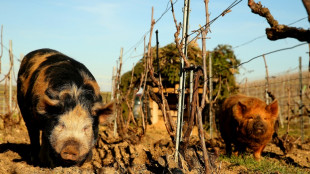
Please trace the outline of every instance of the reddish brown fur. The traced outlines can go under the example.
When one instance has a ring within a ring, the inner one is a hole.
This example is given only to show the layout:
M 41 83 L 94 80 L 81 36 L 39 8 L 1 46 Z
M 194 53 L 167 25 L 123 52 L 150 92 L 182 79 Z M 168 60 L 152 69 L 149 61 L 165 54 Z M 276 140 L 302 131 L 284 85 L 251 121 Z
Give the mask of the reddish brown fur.
M 257 98 L 251 97 L 246 96 L 238 94 L 230 97 L 225 100 L 223 104 L 221 109 L 221 113 L 219 118 L 220 130 L 223 139 L 224 139 L 226 146 L 226 152 L 230 155 L 232 151 L 231 143 L 235 145 L 235 150 L 238 152 L 236 153 L 245 151 L 247 147 L 248 148 L 254 151 L 254 156 L 256 160 L 259 160 L 262 152 L 266 145 L 271 139 L 274 131 L 274 123 L 277 118 L 278 114 L 278 104 L 277 100 L 273 101 L 270 105 L 266 105 L 266 103 Z

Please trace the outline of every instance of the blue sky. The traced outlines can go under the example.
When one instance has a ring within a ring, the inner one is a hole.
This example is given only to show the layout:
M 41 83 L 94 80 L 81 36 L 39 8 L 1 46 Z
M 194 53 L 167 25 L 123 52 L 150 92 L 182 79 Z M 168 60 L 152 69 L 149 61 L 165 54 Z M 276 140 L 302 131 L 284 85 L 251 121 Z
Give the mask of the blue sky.
M 0 0 L 0 22 L 3 26 L 3 41 L 5 47 L 9 48 L 9 40 L 13 40 L 13 52 L 15 56 L 15 72 L 18 72 L 20 55 L 41 48 L 49 48 L 57 50 L 85 64 L 98 81 L 102 91 L 110 91 L 113 66 L 115 66 L 120 53 L 120 48 L 124 47 L 123 73 L 130 70 L 134 64 L 140 59 L 143 52 L 143 35 L 150 29 L 151 8 L 154 7 L 154 17 L 156 21 L 170 5 L 170 0 L 45 0 Z M 240 4 L 234 7 L 231 12 L 215 21 L 211 26 L 210 38 L 207 42 L 207 49 L 212 50 L 219 44 L 228 44 L 234 47 L 265 34 L 265 29 L 268 25 L 265 19 L 252 13 L 247 5 L 247 1 L 243 0 Z M 270 75 L 278 75 L 288 70 L 294 70 L 298 65 L 298 57 L 302 57 L 303 67 L 307 69 L 309 58 L 309 48 L 307 44 L 297 48 L 266 56 Z M 281 24 L 288 24 L 307 16 L 301 0 L 285 0 L 279 1 L 261 0 L 262 4 L 269 8 L 274 17 Z M 270 41 L 265 37 L 244 46 L 234 49 L 237 58 L 243 62 L 258 55 L 271 51 L 300 44 L 296 39 L 286 39 L 275 41 Z M 156 24 L 154 29 L 159 31 L 159 41 L 161 46 L 174 42 L 175 27 L 170 9 Z M 245 77 L 250 81 L 265 77 L 264 61 L 260 58 L 242 66 L 240 75 L 236 77 L 241 82 Z M 205 24 L 205 12 L 203 0 L 192 0 L 190 5 L 191 11 L 189 19 L 190 32 Z M 209 0 L 210 19 L 215 18 L 235 0 Z M 182 10 L 184 1 L 178 0 L 174 7 L 178 22 L 182 22 Z M 5 48 L 3 55 L 2 72 L 0 79 L 8 70 L 8 52 Z M 305 19 L 292 25 L 298 27 L 309 28 L 309 22 Z M 155 33 L 151 44 L 155 47 Z

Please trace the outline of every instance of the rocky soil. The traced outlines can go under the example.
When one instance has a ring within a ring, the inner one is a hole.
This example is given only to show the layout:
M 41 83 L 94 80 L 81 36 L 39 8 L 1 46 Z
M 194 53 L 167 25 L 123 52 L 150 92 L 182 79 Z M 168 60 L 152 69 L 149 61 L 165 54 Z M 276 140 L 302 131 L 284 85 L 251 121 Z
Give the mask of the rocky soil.
M 96 146 L 93 150 L 93 158 L 91 162 L 86 163 L 80 167 L 72 167 L 66 168 L 60 167 L 52 168 L 42 168 L 38 166 L 32 166 L 29 155 L 30 143 L 25 125 L 22 122 L 18 124 L 7 124 L 0 126 L 0 173 L 15 173 L 19 174 L 30 173 L 204 173 L 202 153 L 197 133 L 193 133 L 188 150 L 181 158 L 178 165 L 174 160 L 174 145 L 171 141 L 165 129 L 163 122 L 148 127 L 146 133 L 142 138 L 134 134 L 122 139 L 118 137 L 114 137 L 112 130 L 107 127 L 100 127 L 100 133 L 99 140 Z M 296 144 L 291 152 L 286 155 L 274 144 L 269 143 L 264 151 L 263 156 L 267 156 L 271 159 L 280 161 L 284 164 L 290 164 L 303 169 L 305 173 L 310 172 L 310 141 L 303 144 Z M 227 162 L 219 160 L 219 156 L 224 153 L 224 147 L 223 142 L 219 139 L 207 140 L 207 144 L 213 173 L 246 173 L 244 167 L 231 164 Z

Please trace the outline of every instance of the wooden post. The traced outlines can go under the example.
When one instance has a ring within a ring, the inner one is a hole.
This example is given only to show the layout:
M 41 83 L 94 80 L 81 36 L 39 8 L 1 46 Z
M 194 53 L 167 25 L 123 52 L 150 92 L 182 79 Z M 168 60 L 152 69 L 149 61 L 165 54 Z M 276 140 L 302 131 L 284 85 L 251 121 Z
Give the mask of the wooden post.
M 284 99 L 285 101 L 285 84 L 286 84 L 285 80 L 281 78 L 281 81 L 283 81 L 282 86 L 282 93 L 278 96 L 281 96 L 281 100 L 279 100 L 280 105 L 280 116 L 279 114 L 280 118 L 280 123 L 282 129 L 284 126 L 284 115 L 283 113 L 284 109 L 281 109 L 281 107 L 285 105 Z
M 175 162 L 178 162 L 179 147 L 182 131 L 182 123 L 184 111 L 184 105 L 185 89 L 185 84 L 186 74 L 183 70 L 184 66 L 184 61 L 183 57 L 180 57 L 181 64 L 180 69 L 180 73 L 179 92 L 178 107 L 177 122 L 176 141 L 176 147 L 175 158 Z M 182 51 L 186 58 L 187 54 L 187 44 L 188 34 L 187 36 L 188 30 L 189 13 L 190 9 L 189 7 L 190 3 L 190 0 L 184 0 L 184 4 L 183 21 L 182 40 Z
M 190 71 L 190 80 L 189 84 L 190 88 L 189 99 L 189 105 L 188 103 L 189 109 L 187 110 L 189 110 L 188 114 L 190 118 L 191 113 L 192 108 L 193 109 L 191 106 L 193 99 L 193 89 L 194 83 L 193 79 L 194 75 L 193 70 L 192 68 Z M 191 64 L 191 67 L 193 67 L 193 64 Z
M 157 67 L 157 71 L 159 78 L 161 76 L 160 73 L 159 57 L 159 49 L 158 34 L 158 30 L 155 31 L 156 35 L 156 55 Z
M 252 96 L 258 97 L 259 93 L 259 88 L 257 87 L 257 83 L 255 82 L 253 82 L 251 86 L 252 87 L 248 89 L 250 89 L 249 93 L 251 97 Z
M 145 92 L 147 77 L 148 79 L 148 66 L 147 62 L 148 60 L 146 56 L 145 57 L 146 49 L 146 41 L 145 43 L 146 35 L 144 38 L 144 47 L 143 56 L 144 64 L 143 62 L 144 70 L 144 74 L 145 72 L 144 78 L 144 82 L 141 95 L 140 95 L 139 99 L 141 104 L 140 106 L 142 119 L 143 130 L 145 133 L 146 129 L 146 121 L 148 118 L 148 110 L 149 106 L 147 101 L 148 101 L 146 92 Z M 143 96 L 143 100 L 142 102 L 142 98 Z M 143 105 L 142 103 L 143 101 Z
M 308 72 L 310 72 L 310 43 L 308 43 L 309 49 L 309 53 L 308 51 L 309 57 L 308 68 Z M 310 120 L 310 119 L 309 118 L 309 120 Z
M 156 53 L 157 69 L 158 78 L 160 82 L 161 84 L 162 82 L 160 69 L 159 60 L 159 47 L 158 34 L 158 30 L 155 31 L 156 37 Z M 157 123 L 159 118 L 158 117 L 158 106 L 156 102 L 155 101 L 153 106 L 157 105 L 156 116 L 156 118 L 154 114 L 152 118 L 152 122 L 153 124 Z M 183 123 L 183 118 L 182 116 L 181 123 Z M 162 113 L 163 115 L 166 113 Z M 159 85 L 158 88 L 160 88 Z M 165 107 L 165 105 L 162 106 Z M 164 110 L 166 110 L 165 108 Z
M 288 104 L 287 117 L 287 121 L 288 119 L 287 124 L 287 132 L 286 130 L 287 134 L 289 133 L 289 129 L 290 117 L 290 100 L 291 94 L 290 87 L 287 88 L 288 92 L 288 99 L 287 106 Z
M 114 65 L 112 73 L 112 78 L 111 93 L 111 101 L 115 100 L 114 99 L 115 85 L 115 75 L 116 69 Z M 116 120 L 117 115 L 115 111 L 114 114 L 114 128 L 113 135 L 116 136 L 117 132 L 117 118 Z
M 119 67 L 118 67 L 115 81 L 116 87 L 117 88 L 114 93 L 114 97 L 116 97 L 116 116 L 114 126 L 114 136 L 116 136 L 117 128 L 118 124 L 117 126 L 117 118 L 119 117 L 121 124 L 123 124 L 123 119 L 122 119 L 120 111 L 118 109 L 120 108 L 119 104 L 120 105 L 119 97 L 120 93 L 120 89 L 118 88 L 120 88 L 121 76 L 122 60 L 123 54 L 123 48 L 121 48 L 120 52 L 119 63 Z
M 114 65 L 112 72 L 112 78 L 111 93 L 111 102 L 114 98 L 114 94 L 115 90 L 114 92 L 115 88 L 115 77 L 116 69 Z
M 3 102 L 2 106 L 3 110 L 3 115 L 7 114 L 6 113 L 6 108 L 5 104 L 6 102 L 5 97 L 6 99 L 5 93 L 4 89 L 5 91 L 5 87 L 3 90 Z
M 299 94 L 300 96 L 299 111 L 300 120 L 301 132 L 301 142 L 305 141 L 304 140 L 304 128 L 303 113 L 303 108 L 302 93 L 303 89 L 301 88 L 303 88 L 302 79 L 302 60 L 300 56 L 299 59 L 299 76 L 300 90 Z
M 263 59 L 265 64 L 266 76 L 265 75 L 266 80 L 265 85 L 265 100 L 266 104 L 269 104 L 269 97 L 267 91 L 268 93 L 269 87 L 269 81 L 268 68 L 265 57 L 265 55 L 263 55 Z
M 10 40 L 9 47 L 10 45 L 9 51 L 10 61 L 10 65 L 9 80 L 9 110 L 8 110 L 11 115 L 12 109 L 12 81 L 13 65 L 13 59 L 12 44 L 12 40 Z
M 0 75 L 1 73 L 1 61 L 2 63 L 1 59 L 3 54 L 3 25 L 1 25 L 1 48 L 0 61 Z
M 209 105 L 209 116 L 210 132 L 210 137 L 212 140 L 213 136 L 213 119 L 212 106 L 212 102 L 213 98 L 212 100 L 213 86 L 212 70 L 212 57 L 210 52 L 209 57 L 209 102 L 210 100 Z
M 244 89 L 245 87 L 245 92 L 248 97 L 249 95 L 248 82 L 248 78 L 246 78 L 245 81 L 245 85 Z
M 209 165 L 209 158 L 205 144 L 204 131 L 202 127 L 202 111 L 205 106 L 206 100 L 205 102 L 206 96 L 207 80 L 207 76 L 206 59 L 204 59 L 203 62 L 203 71 L 204 79 L 203 92 L 201 102 L 201 106 L 197 108 L 198 112 L 197 116 L 198 118 L 199 130 L 200 140 L 203 152 L 204 161 L 205 165 L 205 173 L 211 173 Z M 208 6 L 209 0 L 204 0 L 205 5 L 206 23 L 209 23 L 209 15 Z M 206 37 L 207 33 L 209 29 L 209 27 L 206 27 L 202 32 L 203 37 L 204 41 L 203 44 L 204 42 L 203 50 L 204 48 L 206 53 L 206 43 L 205 45 Z M 212 59 L 211 52 L 209 54 L 209 67 L 211 67 L 211 76 L 209 76 L 209 82 L 210 80 L 212 85 L 212 82 L 211 78 L 212 74 L 212 62 L 211 57 Z M 212 113 L 212 91 L 210 88 L 210 94 L 211 98 L 209 100 L 209 113 Z M 212 132 L 212 127 L 211 127 L 213 120 L 210 114 L 210 132 Z M 199 106 L 199 100 L 197 100 L 197 106 Z M 211 137 L 212 139 L 212 135 L 211 133 Z M 211 63 L 210 64 L 210 59 L 211 61 Z

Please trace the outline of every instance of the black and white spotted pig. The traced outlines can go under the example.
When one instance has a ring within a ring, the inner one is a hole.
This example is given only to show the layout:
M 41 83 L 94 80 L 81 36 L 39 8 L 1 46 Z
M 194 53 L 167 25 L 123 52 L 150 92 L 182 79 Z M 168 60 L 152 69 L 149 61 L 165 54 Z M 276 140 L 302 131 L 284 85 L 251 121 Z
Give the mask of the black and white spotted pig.
M 84 65 L 69 57 L 59 52 L 49 49 L 41 49 L 29 53 L 23 59 L 18 73 L 17 90 L 17 97 L 20 110 L 27 127 L 31 143 L 31 157 L 34 163 L 39 165 L 52 167 L 59 166 L 63 166 L 82 165 L 86 159 L 91 159 L 91 151 L 98 137 L 98 126 L 99 120 L 105 121 L 112 115 L 114 103 L 103 105 L 99 87 L 93 76 L 90 72 Z M 41 145 L 40 144 L 40 130 L 42 130 Z

